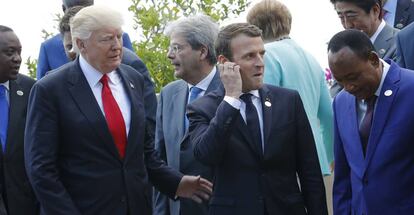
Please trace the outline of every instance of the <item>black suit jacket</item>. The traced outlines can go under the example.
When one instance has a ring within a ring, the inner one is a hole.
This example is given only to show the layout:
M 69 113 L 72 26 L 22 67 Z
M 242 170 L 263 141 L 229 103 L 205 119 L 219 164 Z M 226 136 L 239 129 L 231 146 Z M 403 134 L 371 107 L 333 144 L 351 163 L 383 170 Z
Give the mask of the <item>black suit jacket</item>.
M 121 160 L 110 133 L 104 117 L 81 69 L 77 60 L 61 67 L 55 72 L 43 78 L 34 85 L 29 99 L 28 114 L 25 137 L 25 159 L 28 175 L 36 195 L 41 205 L 42 214 L 53 215 L 65 214 L 70 215 L 118 215 L 151 214 L 150 182 L 167 195 L 174 197 L 182 175 L 168 167 L 162 162 L 154 149 L 153 140 L 146 127 L 143 97 L 144 84 L 142 76 L 128 66 L 120 65 L 117 70 L 121 78 L 131 105 L 131 119 L 125 158 Z
M 196 158 L 203 163 L 214 166 L 214 186 L 213 193 L 210 203 L 210 214 L 217 215 L 263 215 L 266 208 L 268 214 L 289 215 L 301 215 L 306 214 L 325 215 L 327 212 L 324 186 L 312 133 L 308 120 L 299 95 L 296 91 L 265 85 L 259 91 L 262 103 L 264 136 L 264 154 L 255 147 L 245 123 L 238 110 L 223 100 L 224 96 L 224 88 L 200 98 L 188 106 L 188 115 L 190 119 L 190 138 L 195 147 L 194 152 Z M 301 185 L 298 184 L 297 174 Z
M 27 105 L 30 90 L 35 82 L 34 80 L 24 75 L 19 74 L 16 80 L 9 80 L 9 119 L 6 148 L 6 151 L 2 153 L 2 170 L 3 177 L 2 179 L 3 191 L 6 197 L 6 203 L 9 215 L 34 215 L 39 214 L 39 205 L 35 197 L 27 177 L 24 162 L 24 154 L 23 150 L 24 146 L 24 132 L 26 119 Z

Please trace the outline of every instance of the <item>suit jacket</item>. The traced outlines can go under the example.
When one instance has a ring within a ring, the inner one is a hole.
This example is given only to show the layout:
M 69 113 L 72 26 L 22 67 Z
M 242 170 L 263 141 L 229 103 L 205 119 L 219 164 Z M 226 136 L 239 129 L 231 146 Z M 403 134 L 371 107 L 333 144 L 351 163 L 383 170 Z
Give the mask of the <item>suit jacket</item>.
M 266 214 L 291 215 L 317 214 L 322 215 L 327 214 L 325 191 L 312 132 L 299 95 L 296 91 L 276 87 L 269 85 L 264 85 L 259 91 L 262 103 L 264 138 L 264 154 L 255 147 L 249 131 L 239 111 L 223 100 L 224 96 L 224 88 L 222 87 L 188 105 L 188 115 L 190 119 L 190 141 L 195 145 L 194 152 L 196 158 L 201 162 L 214 168 L 214 188 L 209 207 L 209 215 L 259 215 Z
M 41 43 L 40 50 L 38 58 L 37 67 L 37 80 L 39 80 L 49 71 L 58 68 L 63 65 L 69 62 L 68 56 L 66 56 L 61 33 L 54 36 Z M 122 37 L 123 39 L 123 46 L 133 51 L 132 44 L 128 34 L 124 33 Z
M 377 99 L 373 118 L 371 131 L 365 157 L 364 157 L 358 129 L 356 105 L 357 101 L 355 97 L 347 92 L 343 91 L 337 95 L 334 102 L 335 124 L 335 176 L 333 192 L 334 215 L 354 215 L 369 214 L 382 215 L 397 214 L 408 215 L 414 212 L 414 173 L 411 169 L 414 159 L 414 135 L 413 131 L 414 125 L 414 118 L 412 92 L 414 92 L 414 72 L 398 67 L 394 62 L 392 64 L 383 84 L 380 95 Z
M 25 136 L 25 162 L 29 178 L 35 193 L 41 205 L 42 214 L 47 215 L 97 215 L 112 215 L 141 214 L 148 215 L 152 213 L 150 193 L 151 183 L 170 197 L 174 197 L 182 175 L 166 166 L 159 157 L 154 148 L 153 141 L 146 127 L 143 95 L 144 85 L 143 77 L 130 67 L 122 64 L 117 69 L 131 104 L 131 119 L 126 150 L 125 159 L 121 160 L 101 110 L 79 65 L 79 59 L 61 67 L 55 72 L 43 78 L 34 85 L 29 99 L 28 112 Z
M 395 28 L 402 29 L 414 21 L 414 2 L 411 0 L 398 0 L 397 2 L 397 6 L 396 11 L 394 25 Z
M 410 24 L 405 28 L 398 33 L 396 37 L 396 43 L 397 49 L 396 53 L 397 57 L 397 62 L 401 67 L 409 69 L 414 70 L 414 41 L 413 37 L 414 33 L 414 24 Z
M 193 153 L 194 145 L 189 141 L 188 134 L 188 130 L 185 130 L 184 120 L 188 97 L 188 83 L 183 80 L 178 80 L 169 84 L 161 91 L 157 114 L 157 120 L 156 139 L 155 144 L 156 148 L 160 153 L 162 158 L 166 161 L 169 166 L 181 171 L 182 173 L 192 175 L 200 175 L 208 180 L 212 180 L 212 173 L 211 168 L 206 166 L 195 160 Z M 170 201 L 163 195 L 158 192 L 155 194 L 154 211 L 154 215 L 200 215 L 207 214 L 207 207 L 206 203 L 202 204 L 198 204 L 190 200 Z M 220 85 L 219 71 L 217 71 L 205 93 L 206 94 L 215 89 Z
M 394 28 L 387 24 L 385 26 L 378 36 L 373 44 L 380 58 L 385 59 L 390 59 L 395 60 L 397 59 L 396 50 L 397 48 L 395 38 L 399 30 Z M 330 93 L 332 97 L 335 97 L 343 88 L 344 87 L 340 85 L 334 79 L 334 83 L 330 89 Z
M 3 173 L 2 183 L 3 191 L 6 197 L 6 203 L 9 215 L 35 215 L 39 214 L 39 205 L 37 201 L 27 177 L 24 162 L 24 154 L 23 150 L 24 144 L 24 134 L 28 99 L 30 91 L 35 81 L 32 79 L 24 75 L 18 74 L 17 79 L 9 81 L 9 121 L 7 135 L 6 151 L 4 152 L 0 151 L 2 158 L 2 175 Z
M 297 90 L 300 95 L 311 126 L 318 154 L 320 164 L 323 175 L 331 175 L 330 165 L 333 160 L 333 118 L 332 101 L 325 79 L 324 71 L 314 57 L 303 49 L 292 39 L 283 39 L 285 40 L 276 41 L 265 44 L 266 55 L 264 57 L 265 67 L 264 78 L 264 82 L 272 85 Z

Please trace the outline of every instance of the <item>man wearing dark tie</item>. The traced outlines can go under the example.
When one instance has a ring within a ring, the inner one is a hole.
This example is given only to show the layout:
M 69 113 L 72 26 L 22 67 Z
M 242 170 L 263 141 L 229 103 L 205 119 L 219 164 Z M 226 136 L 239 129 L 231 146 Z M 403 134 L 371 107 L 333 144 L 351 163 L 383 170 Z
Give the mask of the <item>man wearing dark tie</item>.
M 186 197 L 199 202 L 203 199 L 207 199 L 211 189 L 211 183 L 199 177 L 183 175 L 166 166 L 155 151 L 152 136 L 147 127 L 143 98 L 144 84 L 143 76 L 128 66 L 121 64 L 122 54 L 122 15 L 111 9 L 99 6 L 84 7 L 72 18 L 71 30 L 76 52 L 80 54 L 78 58 L 45 77 L 34 85 L 29 99 L 28 114 L 25 136 L 25 161 L 29 178 L 41 207 L 41 215 L 135 215 L 139 214 L 148 215 L 152 214 L 151 199 L 149 193 L 152 184 L 171 198 Z
M 18 38 L 11 28 L 0 25 L 0 140 L 1 146 L 0 161 L 0 189 L 1 193 L 0 198 L 0 215 L 6 214 L 4 203 L 9 215 L 35 215 L 39 214 L 39 206 L 33 192 L 27 177 L 25 168 L 23 155 L 24 135 L 27 107 L 27 102 L 31 88 L 35 81 L 25 75 L 19 74 L 19 70 L 21 62 L 21 51 L 22 47 Z
M 330 68 L 337 81 L 344 86 L 344 90 L 337 95 L 334 101 L 334 140 L 335 168 L 333 194 L 333 207 L 335 215 L 347 215 L 351 214 L 360 215 L 388 215 L 392 214 L 411 215 L 414 210 L 414 172 L 412 168 L 414 161 L 414 113 L 412 109 L 414 102 L 412 98 L 414 90 L 414 71 L 401 68 L 391 60 L 381 60 L 369 38 L 363 33 L 357 30 L 345 30 L 335 35 L 328 44 L 328 59 Z
M 218 25 L 210 17 L 200 14 L 194 16 L 182 18 L 169 24 L 166 30 L 167 35 L 170 37 L 170 47 L 167 55 L 174 67 L 175 71 L 175 76 L 181 79 L 171 83 L 164 87 L 160 94 L 159 104 L 157 114 L 155 146 L 169 166 L 181 171 L 182 173 L 190 175 L 200 175 L 208 180 L 212 179 L 212 172 L 211 167 L 202 164 L 195 159 L 193 153 L 194 145 L 189 141 L 188 134 L 188 120 L 185 114 L 187 104 L 213 90 L 217 88 L 220 83 L 219 76 L 215 65 L 217 61 L 214 48 L 214 41 L 216 38 L 219 30 Z M 207 203 L 203 204 L 197 204 L 192 201 L 184 199 L 179 201 L 168 200 L 166 196 L 156 192 L 154 206 L 154 215 L 208 215 L 208 210 Z
M 263 58 L 265 51 L 260 29 L 253 25 L 245 23 L 237 23 L 226 26 L 220 31 L 215 44 L 218 57 L 220 75 L 222 84 L 218 89 L 198 99 L 188 106 L 188 115 L 190 122 L 190 140 L 194 145 L 194 156 L 201 162 L 213 168 L 214 191 L 209 206 L 209 214 L 216 215 L 227 215 L 231 214 L 244 215 L 274 215 L 300 215 L 311 214 L 326 215 L 327 211 L 324 186 L 311 129 L 299 95 L 296 91 L 263 84 L 263 77 L 264 65 Z

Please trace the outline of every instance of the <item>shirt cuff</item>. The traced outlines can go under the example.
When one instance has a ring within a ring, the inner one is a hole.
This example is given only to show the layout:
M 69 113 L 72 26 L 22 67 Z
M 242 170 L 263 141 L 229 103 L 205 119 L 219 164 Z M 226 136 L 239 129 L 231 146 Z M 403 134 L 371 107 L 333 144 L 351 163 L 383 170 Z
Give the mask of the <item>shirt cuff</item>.
M 240 100 L 233 97 L 227 96 L 225 96 L 224 99 L 224 101 L 231 105 L 233 107 L 238 110 L 240 110 L 241 102 Z

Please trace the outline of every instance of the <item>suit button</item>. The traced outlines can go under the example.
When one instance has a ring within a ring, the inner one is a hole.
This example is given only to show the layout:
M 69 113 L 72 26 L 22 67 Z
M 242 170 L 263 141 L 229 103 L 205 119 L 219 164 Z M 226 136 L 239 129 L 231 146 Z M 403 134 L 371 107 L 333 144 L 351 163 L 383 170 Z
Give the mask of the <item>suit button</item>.
M 121 202 L 124 203 L 126 202 L 126 197 L 124 196 L 121 197 Z

